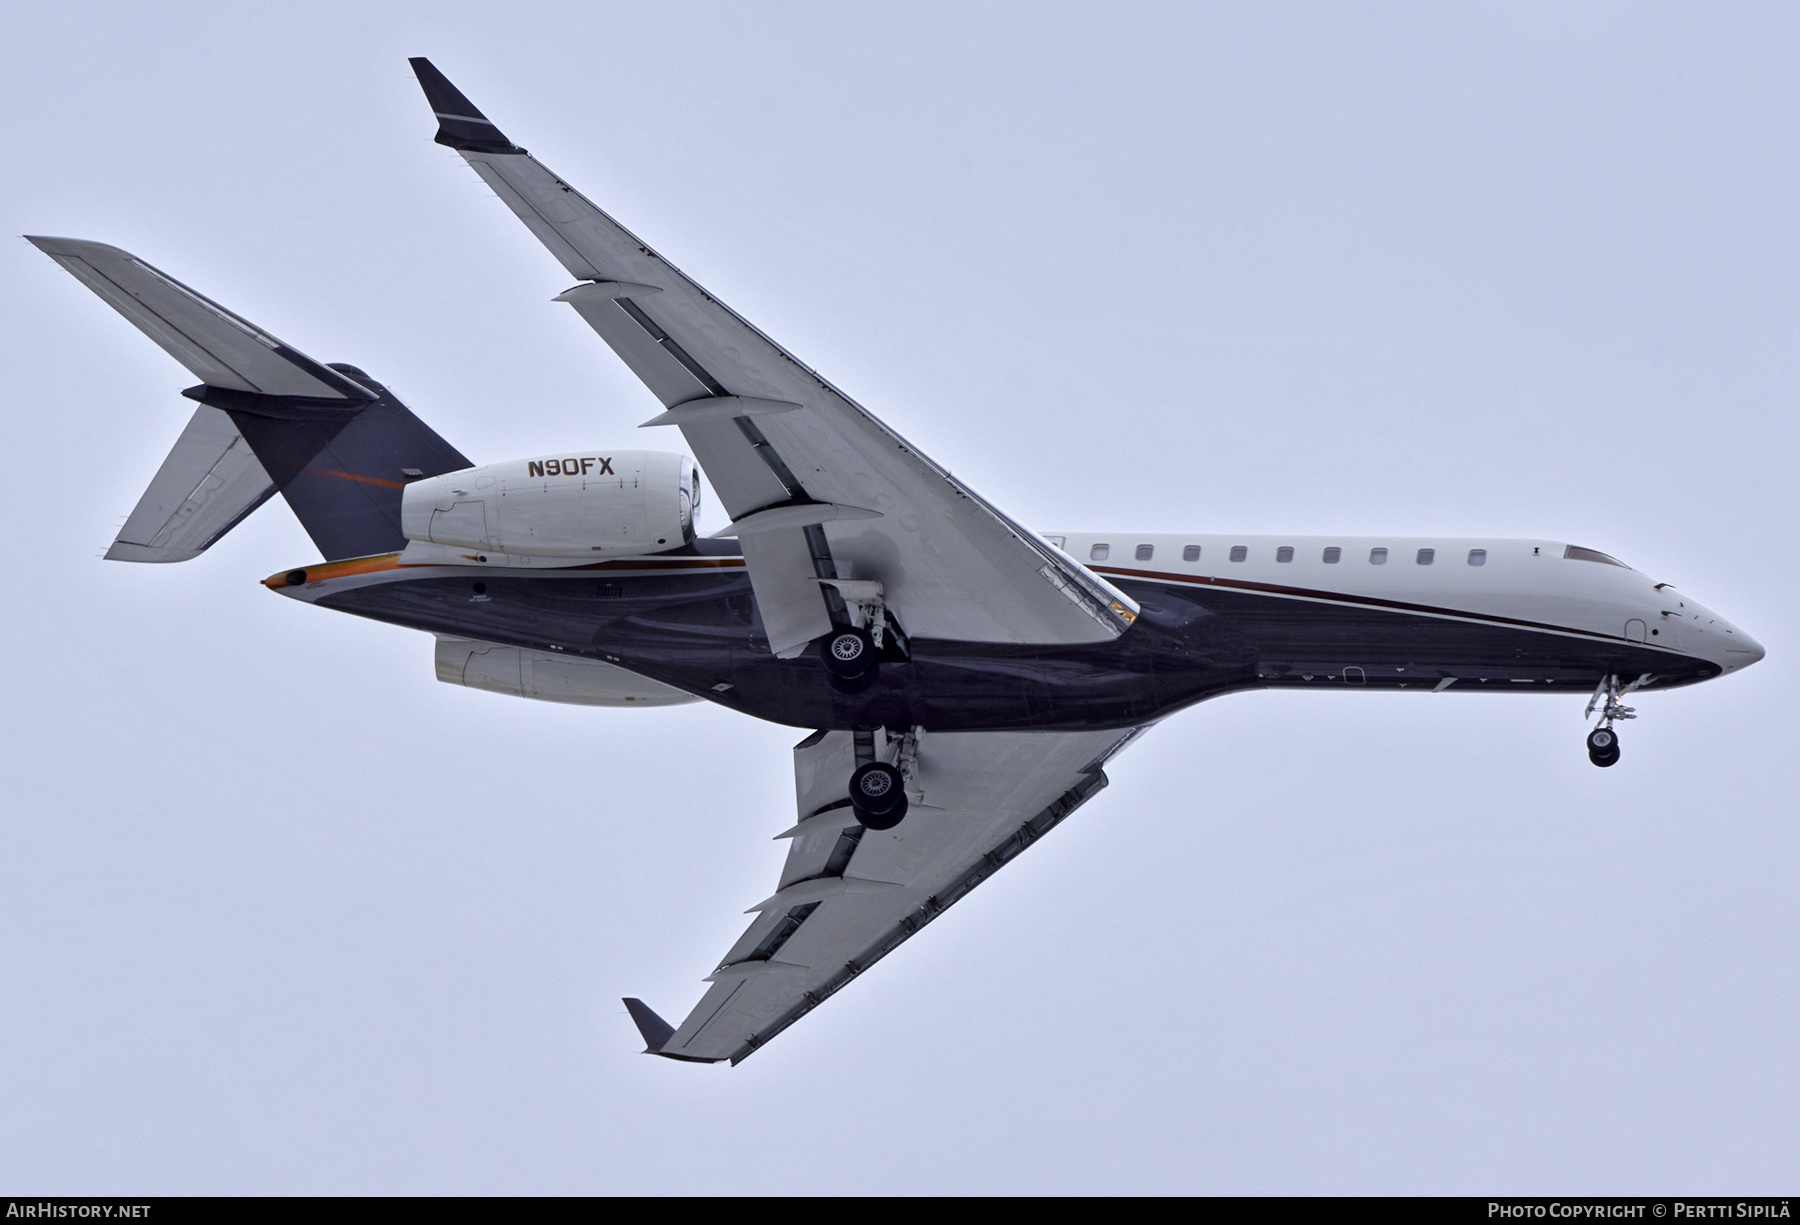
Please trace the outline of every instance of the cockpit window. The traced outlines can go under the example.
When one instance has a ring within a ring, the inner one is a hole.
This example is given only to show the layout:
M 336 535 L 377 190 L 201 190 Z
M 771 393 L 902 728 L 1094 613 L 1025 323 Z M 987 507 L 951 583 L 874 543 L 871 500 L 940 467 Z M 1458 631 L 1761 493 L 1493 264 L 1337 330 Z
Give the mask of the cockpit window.
M 1628 568 L 1625 563 L 1598 551 L 1573 545 L 1566 547 L 1563 555 L 1565 559 L 1581 560 Z

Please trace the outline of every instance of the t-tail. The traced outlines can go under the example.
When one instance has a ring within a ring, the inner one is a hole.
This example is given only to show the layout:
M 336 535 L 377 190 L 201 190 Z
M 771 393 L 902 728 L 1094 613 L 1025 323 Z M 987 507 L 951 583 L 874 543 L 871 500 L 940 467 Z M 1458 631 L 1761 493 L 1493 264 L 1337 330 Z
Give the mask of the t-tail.
M 106 555 L 109 559 L 146 562 L 187 561 L 206 550 L 276 492 L 280 492 L 327 561 L 398 551 L 406 545 L 401 524 L 401 494 L 407 482 L 469 467 L 471 462 L 359 368 L 339 363 L 321 364 L 123 250 L 102 243 L 55 237 L 28 237 L 202 381 L 181 393 L 200 404 Z

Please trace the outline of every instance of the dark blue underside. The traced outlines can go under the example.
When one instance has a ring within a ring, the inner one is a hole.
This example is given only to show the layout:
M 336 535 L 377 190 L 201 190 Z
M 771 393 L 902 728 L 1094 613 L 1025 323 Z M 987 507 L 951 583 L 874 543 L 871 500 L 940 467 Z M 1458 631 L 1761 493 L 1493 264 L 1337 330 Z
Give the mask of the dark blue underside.
M 1115 579 L 1144 609 L 1136 625 L 1116 642 L 1070 648 L 914 640 L 907 662 L 886 662 L 873 686 L 855 695 L 835 690 L 815 656 L 775 660 L 766 649 L 747 579 L 740 569 L 664 576 L 557 577 L 485 573 L 476 578 L 427 578 L 387 582 L 324 597 L 325 607 L 423 630 L 601 659 L 763 719 L 808 729 L 919 725 L 933 730 L 1070 730 L 1133 726 L 1221 693 L 1261 687 L 1431 689 L 1453 676 L 1451 691 L 1591 692 L 1604 674 L 1656 674 L 1653 689 L 1696 682 L 1717 671 L 1707 663 L 1625 642 L 1592 640 L 1512 626 L 1460 621 L 1351 604 L 1320 603 L 1212 587 L 1190 588 Z

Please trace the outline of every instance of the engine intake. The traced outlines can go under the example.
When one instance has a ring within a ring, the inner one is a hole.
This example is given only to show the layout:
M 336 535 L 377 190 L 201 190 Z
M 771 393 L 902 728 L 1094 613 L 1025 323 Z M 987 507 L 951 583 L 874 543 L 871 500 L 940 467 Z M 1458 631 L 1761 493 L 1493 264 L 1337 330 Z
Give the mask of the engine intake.
M 519 556 L 582 559 L 651 553 L 677 547 L 693 539 L 699 499 L 699 474 L 692 461 L 681 454 L 646 451 L 588 451 L 484 465 L 413 482 L 402 493 L 402 531 L 410 541 Z

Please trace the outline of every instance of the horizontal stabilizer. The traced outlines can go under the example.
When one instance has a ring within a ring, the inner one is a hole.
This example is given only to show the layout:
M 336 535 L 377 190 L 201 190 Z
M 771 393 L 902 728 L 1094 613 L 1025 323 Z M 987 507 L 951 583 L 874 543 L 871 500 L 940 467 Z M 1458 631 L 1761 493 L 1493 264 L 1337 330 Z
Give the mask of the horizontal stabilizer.
M 202 405 L 195 413 L 105 556 L 110 560 L 161 563 L 185 561 L 197 557 L 273 494 L 277 488 L 225 411 Z
M 96 242 L 59 237 L 26 237 L 125 317 L 207 385 L 241 392 L 335 400 L 371 400 L 373 394 L 352 380 L 301 353 L 228 310 L 119 248 Z

